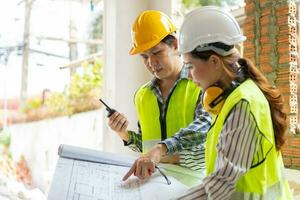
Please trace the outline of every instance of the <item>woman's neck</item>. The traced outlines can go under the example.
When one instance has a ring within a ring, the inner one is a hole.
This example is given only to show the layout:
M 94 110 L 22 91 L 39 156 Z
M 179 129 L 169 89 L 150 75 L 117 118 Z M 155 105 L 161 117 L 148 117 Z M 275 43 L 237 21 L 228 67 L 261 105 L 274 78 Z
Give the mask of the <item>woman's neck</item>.
M 229 87 L 230 87 L 231 83 L 231 82 L 235 79 L 227 75 L 224 75 L 218 82 L 219 86 L 224 90 Z

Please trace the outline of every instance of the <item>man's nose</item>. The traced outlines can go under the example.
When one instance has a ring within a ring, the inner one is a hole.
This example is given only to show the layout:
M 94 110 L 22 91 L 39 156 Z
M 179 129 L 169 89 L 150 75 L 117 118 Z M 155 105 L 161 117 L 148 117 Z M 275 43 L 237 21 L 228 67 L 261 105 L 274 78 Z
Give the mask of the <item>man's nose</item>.
M 158 63 L 156 58 L 154 57 L 156 56 L 151 55 L 150 57 L 149 55 L 148 62 L 148 66 L 152 68 L 154 70 L 156 70 L 158 67 Z

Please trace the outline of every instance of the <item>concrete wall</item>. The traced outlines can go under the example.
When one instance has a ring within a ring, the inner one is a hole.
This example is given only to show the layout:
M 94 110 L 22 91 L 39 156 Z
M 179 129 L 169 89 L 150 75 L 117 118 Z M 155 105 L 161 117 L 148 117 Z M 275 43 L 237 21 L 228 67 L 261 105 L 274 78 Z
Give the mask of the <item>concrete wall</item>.
M 58 158 L 57 151 L 60 144 L 67 144 L 101 150 L 103 146 L 102 121 L 102 110 L 88 112 L 74 115 L 71 117 L 61 117 L 53 119 L 23 124 L 15 125 L 8 128 L 11 134 L 11 152 L 15 161 L 19 160 L 20 156 L 24 155 L 32 174 L 34 186 L 38 187 L 43 191 L 47 191 L 49 187 L 56 164 Z

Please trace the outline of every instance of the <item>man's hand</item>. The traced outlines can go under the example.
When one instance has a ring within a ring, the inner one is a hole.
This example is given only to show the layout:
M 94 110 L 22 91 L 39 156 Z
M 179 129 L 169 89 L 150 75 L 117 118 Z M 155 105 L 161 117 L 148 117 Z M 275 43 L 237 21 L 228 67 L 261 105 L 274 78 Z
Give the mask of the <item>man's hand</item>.
M 118 134 L 123 140 L 128 141 L 129 137 L 127 130 L 129 122 L 128 121 L 126 117 L 122 114 L 116 111 L 116 112 L 109 117 L 109 121 L 108 124 L 110 128 L 114 131 L 118 133 Z

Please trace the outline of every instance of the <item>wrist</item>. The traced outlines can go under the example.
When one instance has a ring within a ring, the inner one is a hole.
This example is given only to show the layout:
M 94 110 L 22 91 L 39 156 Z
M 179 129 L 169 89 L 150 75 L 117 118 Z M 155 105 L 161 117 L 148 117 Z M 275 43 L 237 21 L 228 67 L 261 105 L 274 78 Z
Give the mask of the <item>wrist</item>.
M 158 144 L 154 146 L 148 153 L 148 157 L 150 157 L 151 161 L 155 163 L 156 164 L 158 164 L 163 156 L 165 155 L 167 150 L 165 145 L 163 144 Z
M 121 138 L 123 140 L 127 142 L 129 141 L 129 135 L 128 131 L 123 131 L 125 132 L 117 132 L 117 133 Z
M 167 153 L 167 148 L 165 144 L 157 144 L 153 147 L 159 152 L 160 156 L 165 156 Z

